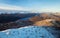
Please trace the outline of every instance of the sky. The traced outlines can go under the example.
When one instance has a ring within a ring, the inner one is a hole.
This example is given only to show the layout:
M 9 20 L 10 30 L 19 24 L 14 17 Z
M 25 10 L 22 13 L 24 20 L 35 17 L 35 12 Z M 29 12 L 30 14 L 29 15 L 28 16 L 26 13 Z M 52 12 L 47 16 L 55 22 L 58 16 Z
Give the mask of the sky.
M 29 10 L 34 11 L 47 12 L 60 12 L 60 0 L 0 0 L 0 9 L 4 9 L 7 10 L 5 9 L 10 10 Z

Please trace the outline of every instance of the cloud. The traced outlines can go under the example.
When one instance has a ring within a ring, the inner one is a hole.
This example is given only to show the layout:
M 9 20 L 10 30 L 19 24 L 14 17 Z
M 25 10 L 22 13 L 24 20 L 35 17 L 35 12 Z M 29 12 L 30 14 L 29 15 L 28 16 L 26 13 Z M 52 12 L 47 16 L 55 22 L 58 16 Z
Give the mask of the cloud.
M 60 12 L 60 8 L 58 7 L 42 7 L 38 9 L 36 8 L 31 11 L 36 12 L 36 11 L 39 12 Z
M 20 10 L 27 11 L 38 12 L 60 12 L 60 11 L 59 7 L 45 7 L 44 9 L 44 7 L 37 9 L 39 7 L 35 8 L 26 8 L 21 6 L 17 6 L 6 4 L 1 4 L 0 2 L 0 9 L 9 10 Z
M 29 10 L 25 8 L 20 6 L 16 6 L 5 4 L 0 4 L 0 9 L 9 10 Z
M 45 12 L 60 12 L 60 10 L 57 6 L 57 8 L 53 7 L 49 8 L 45 8 L 40 10 L 40 11 Z

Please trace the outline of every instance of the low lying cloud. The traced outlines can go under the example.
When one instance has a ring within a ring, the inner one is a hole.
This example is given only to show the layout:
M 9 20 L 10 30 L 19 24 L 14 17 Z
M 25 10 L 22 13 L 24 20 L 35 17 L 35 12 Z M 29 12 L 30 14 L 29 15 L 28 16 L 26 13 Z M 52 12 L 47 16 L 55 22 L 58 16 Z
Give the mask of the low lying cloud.
M 17 6 L 16 6 L 5 4 L 0 4 L 0 9 L 9 10 L 29 10 L 23 7 Z
M 38 12 L 60 12 L 60 9 L 55 7 L 49 8 L 49 7 L 37 9 L 35 8 L 27 8 L 20 6 L 16 6 L 5 4 L 0 4 L 0 9 L 9 10 L 20 10 L 27 11 Z

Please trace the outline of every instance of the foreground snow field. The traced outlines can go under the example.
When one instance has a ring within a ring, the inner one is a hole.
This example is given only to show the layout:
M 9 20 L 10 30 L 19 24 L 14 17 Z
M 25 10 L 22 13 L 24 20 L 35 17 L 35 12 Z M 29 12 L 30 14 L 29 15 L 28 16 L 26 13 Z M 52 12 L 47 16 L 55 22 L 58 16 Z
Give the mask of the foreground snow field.
M 53 27 L 48 27 L 44 26 L 46 27 L 40 26 L 41 27 L 35 26 L 27 26 L 29 27 L 25 26 L 27 27 L 23 27 L 16 29 L 9 29 L 4 31 L 0 31 L 0 38 L 60 38 L 59 34 L 60 36 L 60 30 L 55 30 L 55 28 Z

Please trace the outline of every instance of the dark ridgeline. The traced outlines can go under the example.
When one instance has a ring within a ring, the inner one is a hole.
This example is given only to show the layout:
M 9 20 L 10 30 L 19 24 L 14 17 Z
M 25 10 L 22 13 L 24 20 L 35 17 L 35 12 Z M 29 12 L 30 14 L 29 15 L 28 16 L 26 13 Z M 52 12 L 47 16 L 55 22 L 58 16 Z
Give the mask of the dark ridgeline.
M 1 23 L 0 26 L 0 31 L 2 31 L 8 29 L 14 29 L 27 26 L 31 26 L 33 23 L 30 21 L 17 21 L 19 22 L 15 22 L 5 23 Z
M 31 13 L 23 14 L 17 13 L 15 14 L 0 14 L 0 31 L 8 29 L 17 28 L 27 26 L 32 25 L 32 22 L 28 20 L 19 20 L 22 19 L 35 16 L 37 14 L 35 13 Z
M 36 15 L 35 13 L 31 13 L 25 14 L 16 13 L 14 14 L 0 14 L 0 23 L 6 23 L 14 21 L 25 18 L 30 17 L 32 17 Z

